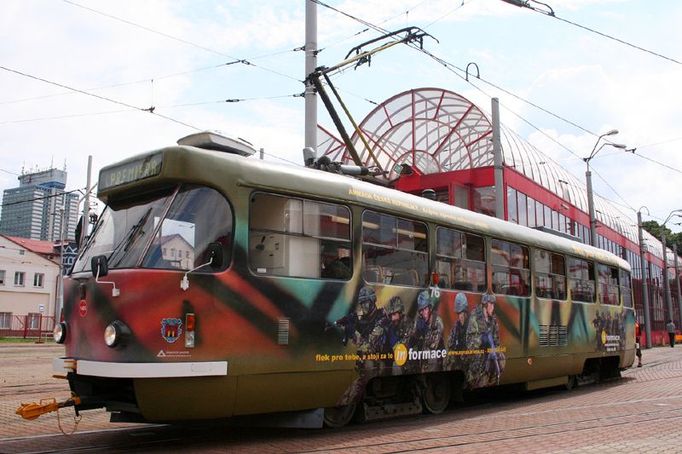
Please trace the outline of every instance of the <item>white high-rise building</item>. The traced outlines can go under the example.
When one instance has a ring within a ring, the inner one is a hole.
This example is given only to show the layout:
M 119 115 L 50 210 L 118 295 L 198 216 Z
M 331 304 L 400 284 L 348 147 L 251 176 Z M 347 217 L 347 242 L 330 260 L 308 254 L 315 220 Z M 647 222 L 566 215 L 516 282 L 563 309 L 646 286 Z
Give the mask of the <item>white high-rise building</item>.
M 0 216 L 0 233 L 17 237 L 56 242 L 62 240 L 73 240 L 75 236 L 75 230 L 78 219 L 78 193 L 65 193 L 67 172 L 53 168 L 45 171 L 30 173 L 23 173 L 18 178 L 20 183 L 18 187 L 5 190 L 3 194 L 2 209 Z

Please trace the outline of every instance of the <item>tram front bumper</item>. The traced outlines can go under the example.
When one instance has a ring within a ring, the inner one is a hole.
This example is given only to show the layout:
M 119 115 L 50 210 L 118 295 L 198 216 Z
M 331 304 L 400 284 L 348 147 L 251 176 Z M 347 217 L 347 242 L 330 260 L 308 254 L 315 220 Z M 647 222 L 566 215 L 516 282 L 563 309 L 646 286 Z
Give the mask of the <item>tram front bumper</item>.
M 169 378 L 226 376 L 228 369 L 228 361 L 196 362 L 142 363 L 112 362 L 93 361 L 64 357 L 59 357 L 53 359 L 53 371 L 62 374 L 74 373 L 79 375 L 112 378 Z

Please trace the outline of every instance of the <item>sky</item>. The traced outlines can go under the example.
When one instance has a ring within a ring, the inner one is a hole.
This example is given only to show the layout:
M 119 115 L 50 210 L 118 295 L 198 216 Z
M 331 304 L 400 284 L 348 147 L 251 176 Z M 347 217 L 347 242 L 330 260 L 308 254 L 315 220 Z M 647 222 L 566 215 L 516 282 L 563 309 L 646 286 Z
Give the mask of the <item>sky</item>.
M 17 186 L 19 173 L 55 167 L 68 170 L 67 190 L 86 188 L 87 157 L 93 158 L 93 182 L 101 167 L 138 153 L 174 144 L 181 137 L 202 130 L 216 130 L 245 139 L 265 151 L 265 160 L 301 165 L 304 140 L 304 104 L 303 97 L 304 52 L 298 50 L 305 42 L 305 0 L 116 0 L 3 0 L 0 6 L 0 191 Z M 641 206 L 644 220 L 663 221 L 673 209 L 682 209 L 682 18 L 682 3 L 677 0 L 547 0 L 556 18 L 496 0 L 328 0 L 323 2 L 339 11 L 318 4 L 318 65 L 331 66 L 341 61 L 352 47 L 379 36 L 360 21 L 393 30 L 409 26 L 419 26 L 435 38 L 424 40 L 426 50 L 462 69 L 475 61 L 482 79 L 469 81 L 407 46 L 396 46 L 374 57 L 371 65 L 347 70 L 333 79 L 354 117 L 359 121 L 381 101 L 410 88 L 437 87 L 457 92 L 489 112 L 490 96 L 500 98 L 502 122 L 584 181 L 585 163 L 580 159 L 589 155 L 599 135 L 616 128 L 620 133 L 608 139 L 636 149 L 635 154 L 605 146 L 591 162 L 595 192 L 612 201 L 634 221 Z M 333 126 L 319 101 L 319 123 L 332 131 Z M 566 22 L 576 23 L 631 44 L 627 45 Z M 672 220 L 668 225 L 674 231 L 682 231 Z

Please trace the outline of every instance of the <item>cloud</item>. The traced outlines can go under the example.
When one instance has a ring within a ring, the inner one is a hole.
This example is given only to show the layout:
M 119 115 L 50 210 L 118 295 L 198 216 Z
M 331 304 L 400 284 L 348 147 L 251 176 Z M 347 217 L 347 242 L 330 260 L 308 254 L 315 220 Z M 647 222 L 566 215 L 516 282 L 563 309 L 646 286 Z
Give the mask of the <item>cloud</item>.
M 30 0 L 3 0 L 0 17 L 0 39 L 12 45 L 0 46 L 0 61 L 5 66 L 142 108 L 156 106 L 158 112 L 202 129 L 217 129 L 246 138 L 272 155 L 299 163 L 303 139 L 303 101 L 299 98 L 263 99 L 303 92 L 303 53 L 291 50 L 304 44 L 304 3 L 289 0 L 165 1 L 73 1 L 178 38 L 171 39 L 67 3 Z M 679 123 L 682 99 L 680 66 L 555 20 L 496 0 L 425 0 L 341 0 L 327 2 L 338 9 L 391 30 L 413 24 L 424 27 L 440 41 L 425 40 L 426 49 L 464 69 L 469 62 L 478 63 L 483 80 L 471 79 L 478 89 L 424 55 L 398 45 L 375 57 L 371 63 L 334 79 L 356 119 L 361 120 L 373 107 L 364 98 L 379 102 L 408 88 L 441 87 L 461 94 L 488 112 L 492 95 L 501 99 L 502 121 L 584 179 L 584 163 L 529 126 L 529 122 L 581 156 L 590 151 L 597 138 L 542 112 L 502 90 L 506 89 L 596 133 L 616 127 L 622 132 L 614 139 L 639 148 L 640 155 L 682 170 L 682 154 L 678 153 Z M 61 88 L 0 70 L 0 152 L 3 158 L 0 168 L 10 172 L 67 164 L 70 188 L 84 186 L 87 155 L 94 155 L 95 169 L 135 153 L 171 144 L 194 130 L 153 115 L 80 94 L 49 96 L 66 91 Z M 557 14 L 679 59 L 682 54 L 682 5 L 640 4 L 618 0 L 578 0 L 554 5 Z M 631 205 L 648 204 L 653 213 L 664 214 L 682 205 L 681 174 L 637 156 L 603 149 L 593 166 Z M 350 48 L 379 34 L 350 18 L 318 5 L 318 65 L 334 65 L 342 60 Z M 16 176 L 0 171 L 0 190 L 16 185 Z M 617 200 L 612 190 L 594 178 L 598 193 Z M 233 58 L 249 58 L 256 66 L 241 64 L 223 66 Z M 326 127 L 331 125 L 320 102 L 318 118 Z M 218 102 L 235 98 L 255 98 L 239 103 Z M 71 118 L 44 120 L 38 118 L 77 115 Z M 206 103 L 182 108 L 175 105 L 193 103 Z M 123 86 L 94 89 L 131 81 Z M 38 96 L 33 101 L 9 102 Z

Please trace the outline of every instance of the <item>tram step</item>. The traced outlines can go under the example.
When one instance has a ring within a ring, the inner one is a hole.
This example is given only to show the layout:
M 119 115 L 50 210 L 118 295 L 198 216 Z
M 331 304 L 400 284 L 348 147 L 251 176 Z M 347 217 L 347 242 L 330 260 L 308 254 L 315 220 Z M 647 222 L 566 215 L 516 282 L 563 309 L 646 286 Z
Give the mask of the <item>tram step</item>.
M 422 414 L 422 407 L 418 400 L 412 402 L 396 403 L 379 405 L 375 406 L 364 405 L 364 418 L 366 421 L 375 420 L 407 415 Z
M 565 386 L 568 382 L 568 376 L 562 376 L 560 377 L 550 378 L 538 380 L 531 381 L 527 382 L 525 387 L 527 391 L 558 386 Z
M 579 375 L 576 377 L 578 386 L 582 386 L 597 383 L 599 380 L 599 375 L 597 374 L 591 374 L 589 375 Z

